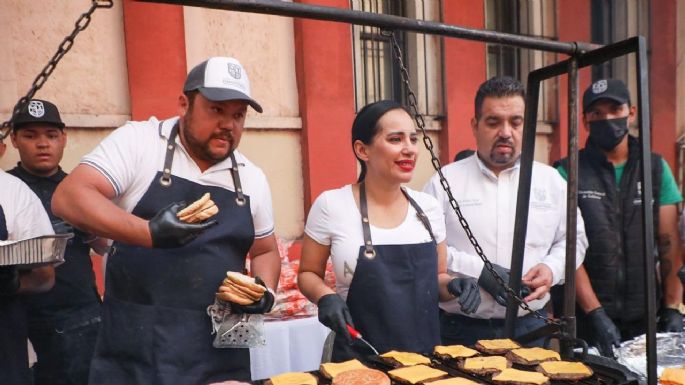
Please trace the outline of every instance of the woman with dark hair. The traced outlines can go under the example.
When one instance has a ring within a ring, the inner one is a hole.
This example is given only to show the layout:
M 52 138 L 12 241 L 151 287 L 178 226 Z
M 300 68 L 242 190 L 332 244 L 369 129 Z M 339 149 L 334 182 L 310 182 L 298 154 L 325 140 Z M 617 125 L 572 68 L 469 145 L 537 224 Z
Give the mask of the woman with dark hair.
M 427 353 L 440 343 L 438 301 L 458 298 L 465 312 L 474 311 L 480 302 L 477 281 L 471 278 L 453 278 L 446 273 L 445 223 L 441 208 L 432 196 L 401 186 L 411 180 L 418 156 L 417 133 L 411 116 L 398 102 L 384 100 L 367 105 L 357 114 L 352 127 L 352 145 L 354 153 L 361 165 L 358 183 L 322 193 L 313 204 L 306 223 L 298 281 L 301 292 L 318 306 L 320 321 L 336 333 L 332 361 L 341 361 L 370 354 L 369 349 L 353 340 L 346 325 L 354 326 L 380 352 L 395 350 Z M 336 281 L 336 293 L 324 284 L 323 277 L 329 256 L 332 260 Z

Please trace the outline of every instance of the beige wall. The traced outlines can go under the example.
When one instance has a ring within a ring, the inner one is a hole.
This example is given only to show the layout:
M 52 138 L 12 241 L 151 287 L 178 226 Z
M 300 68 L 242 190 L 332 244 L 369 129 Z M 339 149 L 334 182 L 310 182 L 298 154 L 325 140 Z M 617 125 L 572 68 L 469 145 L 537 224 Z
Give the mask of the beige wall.
M 115 1 L 114 9 L 96 9 L 92 22 L 87 29 L 79 34 L 72 48 L 64 57 L 36 97 L 51 100 L 58 105 L 68 126 L 89 127 L 112 127 L 123 123 L 130 113 L 124 45 L 121 1 Z M 46 64 L 66 35 L 70 33 L 77 18 L 90 7 L 91 0 L 43 0 L 38 3 L 21 0 L 2 0 L 0 4 L 0 101 L 0 118 L 5 121 L 16 101 L 28 91 L 34 78 Z

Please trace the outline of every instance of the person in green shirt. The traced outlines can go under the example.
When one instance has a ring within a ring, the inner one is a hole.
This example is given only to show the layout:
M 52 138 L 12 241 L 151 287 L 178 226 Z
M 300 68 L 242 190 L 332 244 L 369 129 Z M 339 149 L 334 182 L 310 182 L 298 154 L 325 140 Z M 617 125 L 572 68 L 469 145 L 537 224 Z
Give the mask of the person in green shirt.
M 605 79 L 594 82 L 583 94 L 583 124 L 589 132 L 588 142 L 579 152 L 578 204 L 583 216 L 589 243 L 584 262 L 576 271 L 577 330 L 578 336 L 596 346 L 604 356 L 613 356 L 612 346 L 646 332 L 644 249 L 642 237 L 642 186 L 640 180 L 640 151 L 637 139 L 628 134 L 628 126 L 636 120 L 637 108 L 631 104 L 629 91 L 622 81 L 615 79 Z M 661 276 L 659 281 L 663 295 L 659 316 L 659 331 L 683 332 L 683 317 L 677 310 L 683 298 L 683 287 L 676 273 L 682 266 L 682 245 L 679 234 L 677 204 L 683 200 L 669 166 L 661 156 L 652 152 L 653 209 L 655 237 Z M 568 158 L 556 162 L 555 166 L 563 177 L 567 178 Z

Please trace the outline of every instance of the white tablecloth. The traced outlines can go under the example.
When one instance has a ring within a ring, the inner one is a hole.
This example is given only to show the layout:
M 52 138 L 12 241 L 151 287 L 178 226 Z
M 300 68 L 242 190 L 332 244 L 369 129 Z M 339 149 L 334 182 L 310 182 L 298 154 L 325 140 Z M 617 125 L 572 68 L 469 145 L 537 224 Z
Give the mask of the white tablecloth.
M 253 380 L 265 379 L 284 372 L 317 370 L 320 364 L 324 340 L 331 331 L 321 324 L 316 316 L 307 318 L 282 321 L 265 322 L 266 346 L 250 349 L 251 371 Z

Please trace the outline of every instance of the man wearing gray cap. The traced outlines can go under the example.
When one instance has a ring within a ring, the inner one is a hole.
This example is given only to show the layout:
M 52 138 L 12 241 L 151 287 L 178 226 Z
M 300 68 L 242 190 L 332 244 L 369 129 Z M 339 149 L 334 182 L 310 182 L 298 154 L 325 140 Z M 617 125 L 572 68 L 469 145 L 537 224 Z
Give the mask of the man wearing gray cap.
M 613 356 L 612 346 L 646 332 L 644 261 L 642 234 L 642 187 L 640 181 L 640 160 L 638 140 L 629 134 L 628 126 L 636 120 L 637 109 L 630 101 L 630 94 L 624 83 L 616 79 L 603 79 L 593 83 L 583 94 L 583 124 L 589 131 L 588 141 L 579 153 L 578 204 L 583 216 L 589 243 L 584 262 L 576 274 L 576 291 L 578 310 L 578 335 L 598 347 L 602 355 Z M 652 166 L 654 227 L 660 265 L 663 296 L 659 322 L 659 331 L 683 331 L 683 319 L 677 308 L 682 300 L 683 288 L 676 274 L 682 265 L 680 241 L 677 226 L 677 205 L 682 199 L 668 164 L 657 153 L 652 153 Z M 568 159 L 563 159 L 556 165 L 562 176 L 567 177 Z
M 129 122 L 112 133 L 60 184 L 53 198 L 53 211 L 77 227 L 114 240 L 107 262 L 103 322 L 90 372 L 91 384 L 204 384 L 228 380 L 250 380 L 249 349 L 214 349 L 211 322 L 206 311 L 227 271 L 244 271 L 246 254 L 250 253 L 252 273 L 268 289 L 262 299 L 250 305 L 232 305 L 233 312 L 266 313 L 271 309 L 280 270 L 280 260 L 276 244 L 269 186 L 264 173 L 236 149 L 242 135 L 248 105 L 260 113 L 263 108 L 252 98 L 247 72 L 235 58 L 212 57 L 193 68 L 188 75 L 183 90 L 177 101 L 179 116 L 160 121 L 153 117 L 144 122 Z M 218 208 L 218 214 L 202 223 L 187 223 L 177 215 L 187 202 L 195 201 L 208 192 Z

